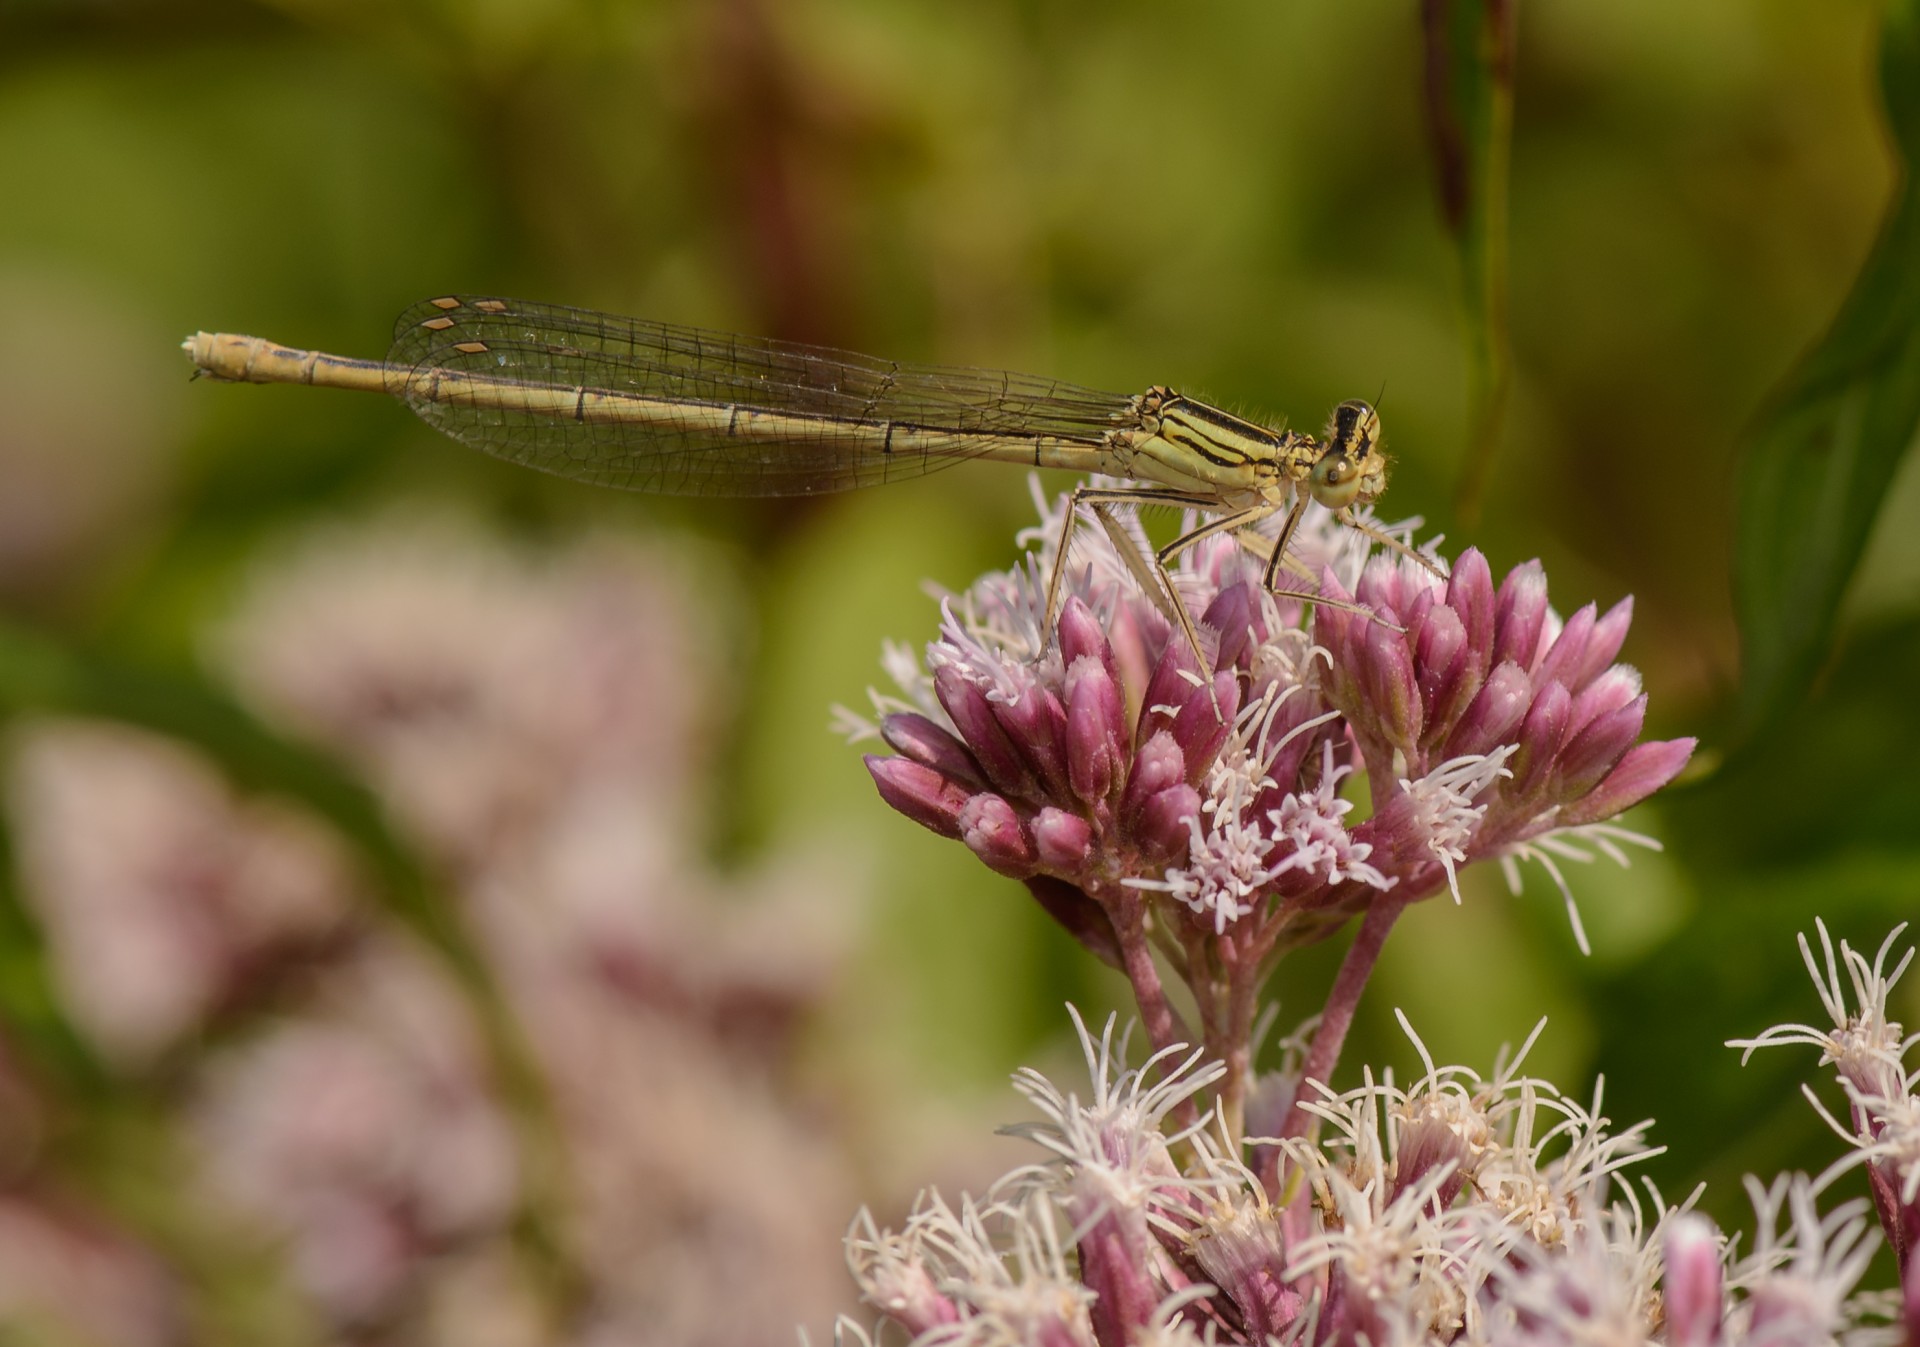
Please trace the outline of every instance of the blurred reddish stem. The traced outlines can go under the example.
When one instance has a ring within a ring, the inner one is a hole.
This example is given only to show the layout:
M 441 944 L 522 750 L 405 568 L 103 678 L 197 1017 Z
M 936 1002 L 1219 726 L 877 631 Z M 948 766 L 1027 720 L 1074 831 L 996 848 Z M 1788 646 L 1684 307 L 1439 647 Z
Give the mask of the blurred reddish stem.
M 845 292 L 831 208 L 839 180 L 836 150 L 843 128 L 836 125 L 831 101 L 822 97 L 780 33 L 776 9 L 759 0 L 730 0 L 693 11 L 701 17 L 702 63 L 707 72 L 703 124 L 723 218 L 736 220 L 744 272 L 770 335 L 817 344 L 845 344 L 845 332 L 838 297 Z
M 1478 518 L 1495 452 L 1503 431 L 1513 375 L 1507 316 L 1508 206 L 1518 0 L 1421 0 L 1428 130 L 1442 215 L 1460 255 L 1469 346 L 1470 407 L 1467 453 L 1455 494 L 1459 521 L 1470 526 Z

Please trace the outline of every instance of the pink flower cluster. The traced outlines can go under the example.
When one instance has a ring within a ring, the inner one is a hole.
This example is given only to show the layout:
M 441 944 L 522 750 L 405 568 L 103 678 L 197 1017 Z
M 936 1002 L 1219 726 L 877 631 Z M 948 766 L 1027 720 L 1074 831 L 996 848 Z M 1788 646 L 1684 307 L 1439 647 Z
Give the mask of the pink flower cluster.
M 1038 1144 L 1044 1162 L 1015 1169 L 982 1198 L 951 1203 L 927 1191 L 899 1230 L 884 1230 L 863 1212 L 847 1236 L 848 1263 L 883 1331 L 843 1320 L 843 1347 L 868 1347 L 896 1325 L 918 1347 L 1104 1347 L 1309 1344 L 1313 1347 L 1554 1347 L 1575 1342 L 1688 1347 L 1818 1347 L 1920 1342 L 1920 1261 L 1899 1246 L 1904 1291 L 1893 1296 L 1857 1290 L 1876 1248 L 1863 1199 L 1822 1206 L 1838 1172 L 1746 1183 L 1758 1218 L 1752 1241 L 1726 1238 L 1686 1202 L 1676 1207 L 1625 1171 L 1660 1152 L 1647 1144 L 1648 1121 L 1618 1130 L 1601 1114 L 1599 1090 L 1586 1105 L 1521 1069 L 1534 1038 L 1484 1077 L 1463 1067 L 1437 1066 L 1414 1038 L 1426 1070 L 1403 1088 L 1386 1075 L 1340 1094 L 1321 1087 L 1308 1107 L 1322 1125 L 1322 1139 L 1286 1138 L 1280 1197 L 1247 1166 L 1213 1115 L 1180 1129 L 1168 1125 L 1226 1070 L 1197 1052 L 1167 1048 L 1133 1068 L 1111 1022 L 1096 1040 L 1077 1020 L 1092 1088 L 1067 1092 L 1032 1070 L 1014 1080 L 1041 1117 L 1007 1130 Z M 1909 1208 L 1920 1173 L 1909 1157 L 1901 1169 Z
M 1550 608 L 1540 565 L 1522 565 L 1496 587 L 1484 558 L 1470 549 L 1444 580 L 1404 559 L 1367 556 L 1367 539 L 1317 511 L 1297 535 L 1327 598 L 1306 622 L 1300 601 L 1263 590 L 1258 559 L 1233 538 L 1214 539 L 1186 553 L 1174 578 L 1190 611 L 1200 614 L 1211 676 L 1109 539 L 1090 528 L 1062 578 L 1066 601 L 1049 627 L 1044 606 L 1064 501 L 1043 510 L 1039 552 L 1016 570 L 988 575 L 945 603 L 941 630 L 919 663 L 897 651 L 888 660 L 902 695 L 876 698 L 877 731 L 898 755 L 866 759 L 884 800 L 925 827 L 960 840 L 994 870 L 1019 879 L 1090 950 L 1128 972 L 1155 1045 L 1194 1040 L 1230 1062 L 1242 1050 L 1262 982 L 1285 951 L 1325 937 L 1356 913 L 1391 911 L 1457 885 L 1458 868 L 1478 859 L 1537 860 L 1560 882 L 1556 857 L 1620 856 L 1619 841 L 1647 841 L 1604 822 L 1669 782 L 1687 761 L 1695 741 L 1639 742 L 1646 705 L 1635 670 L 1615 662 L 1631 616 L 1625 601 L 1601 618 L 1590 605 L 1563 622 Z M 1201 1001 L 1198 1033 L 1181 1027 L 1159 987 L 1151 945 Z M 1372 814 L 1353 820 L 1358 777 L 1364 777 Z
M 1631 623 L 1632 599 L 1623 599 L 1602 616 L 1590 602 L 1563 623 L 1549 607 L 1545 573 L 1537 561 L 1518 566 L 1496 588 L 1484 556 L 1468 548 L 1444 582 L 1408 566 L 1379 561 L 1364 569 L 1355 598 L 1374 618 L 1327 606 L 1314 615 L 1314 638 L 1328 653 L 1321 689 L 1344 719 L 1371 781 L 1400 784 L 1376 814 L 1375 835 L 1398 837 L 1412 866 L 1506 854 L 1548 834 L 1603 823 L 1668 783 L 1689 759 L 1696 740 L 1640 741 L 1647 703 L 1636 669 L 1615 662 Z M 1467 803 L 1480 815 L 1456 842 L 1434 845 L 1444 826 L 1429 811 L 1438 792 L 1426 786 L 1450 765 L 1497 760 L 1501 767 Z M 1432 889 L 1432 871 L 1407 879 L 1414 889 Z

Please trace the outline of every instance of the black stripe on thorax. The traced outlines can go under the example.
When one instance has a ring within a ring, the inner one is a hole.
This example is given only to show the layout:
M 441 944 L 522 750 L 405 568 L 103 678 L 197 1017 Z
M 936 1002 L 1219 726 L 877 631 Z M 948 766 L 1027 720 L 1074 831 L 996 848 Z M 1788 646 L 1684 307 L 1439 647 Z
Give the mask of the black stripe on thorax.
M 1246 455 L 1202 437 L 1180 431 L 1174 424 L 1163 418 L 1158 432 L 1159 437 L 1185 449 L 1214 465 L 1225 467 L 1242 467 L 1248 462 Z
M 1255 441 L 1277 450 L 1282 442 L 1282 437 L 1270 429 L 1245 420 L 1210 405 L 1189 398 L 1184 395 L 1176 395 L 1162 406 L 1162 417 L 1169 412 L 1175 412 L 1191 420 L 1206 423 L 1226 433 Z

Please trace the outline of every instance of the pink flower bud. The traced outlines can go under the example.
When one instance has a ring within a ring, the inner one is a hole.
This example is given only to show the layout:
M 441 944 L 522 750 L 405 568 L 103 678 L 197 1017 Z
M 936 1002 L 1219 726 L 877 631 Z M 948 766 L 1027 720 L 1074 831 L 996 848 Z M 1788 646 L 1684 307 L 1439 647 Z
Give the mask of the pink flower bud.
M 1175 633 L 1168 641 L 1148 683 L 1136 731 L 1136 740 L 1142 742 L 1151 735 L 1170 726 L 1179 709 L 1184 707 L 1190 695 L 1196 691 L 1197 665 L 1194 655 L 1181 636 Z
M 1412 596 L 1404 585 L 1398 561 L 1389 555 L 1376 555 L 1369 559 L 1362 571 L 1356 591 L 1356 598 L 1361 605 L 1376 611 L 1388 607 L 1398 613 L 1410 610 Z
M 1066 754 L 1069 779 L 1076 797 L 1089 804 L 1105 799 L 1121 778 L 1129 738 L 1121 692 L 1104 664 L 1084 654 L 1069 665 L 1066 682 L 1068 701 L 1066 733 Z
M 1032 831 L 1037 854 L 1041 865 L 1049 870 L 1071 874 L 1079 869 L 1089 858 L 1093 842 L 1093 829 L 1085 819 L 1050 805 L 1040 810 L 1033 820 Z
M 1126 786 L 1122 807 L 1122 816 L 1131 824 L 1137 820 L 1138 811 L 1144 808 L 1147 800 L 1161 791 L 1185 780 L 1185 758 L 1169 732 L 1162 730 L 1149 739 L 1135 754 L 1131 776 Z
M 1229 733 L 1239 704 L 1239 683 L 1232 671 L 1224 669 L 1215 674 L 1212 697 L 1204 688 L 1195 689 L 1172 724 L 1171 733 L 1185 758 L 1188 780 L 1196 784 Z
M 1577 690 L 1577 676 L 1587 663 L 1588 646 L 1596 621 L 1596 605 L 1589 603 L 1576 612 L 1566 623 L 1533 672 L 1536 685 L 1543 686 L 1550 681 L 1559 681 L 1571 691 Z
M 897 1261 L 862 1275 L 862 1299 L 898 1324 L 910 1334 L 920 1334 L 960 1320 L 960 1306 L 939 1290 L 924 1267 L 916 1263 Z
M 1480 688 L 1485 674 L 1467 650 L 1465 628 L 1452 608 L 1442 604 L 1434 609 L 1422 627 L 1415 651 L 1416 672 L 1423 708 L 1421 743 L 1428 746 L 1443 742 Z
M 1096 1217 L 1080 1236 L 1075 1250 L 1083 1283 L 1095 1293 L 1088 1310 L 1097 1347 L 1124 1347 L 1142 1338 L 1161 1296 L 1154 1278 L 1153 1252 L 1143 1222 L 1122 1208 Z M 1061 1346 L 1080 1347 L 1082 1340 L 1077 1332 Z
M 1514 663 L 1504 662 L 1494 669 L 1473 699 L 1447 747 L 1447 757 L 1485 753 L 1511 739 L 1531 704 L 1533 697 L 1531 681 L 1526 673 Z
M 1553 768 L 1554 794 L 1563 801 L 1573 801 L 1584 795 L 1600 782 L 1621 760 L 1638 738 L 1643 725 L 1647 701 L 1643 694 L 1625 706 L 1602 714 L 1568 740 Z
M 1066 599 L 1057 626 L 1059 648 L 1063 662 L 1069 666 L 1081 658 L 1092 657 L 1112 671 L 1114 653 L 1098 620 L 1078 595 Z
M 1445 604 L 1432 608 L 1420 623 L 1413 644 L 1414 658 L 1418 670 L 1417 681 L 1424 698 L 1431 698 L 1436 688 L 1463 664 L 1466 648 L 1466 630 L 1457 613 Z
M 1569 826 L 1600 821 L 1624 811 L 1666 785 L 1678 774 L 1690 758 L 1698 740 L 1690 737 L 1676 740 L 1644 742 L 1631 748 L 1595 789 L 1584 798 L 1571 803 L 1562 811 L 1559 822 Z
M 1198 814 L 1201 802 L 1198 791 L 1183 782 L 1159 792 L 1148 799 L 1140 811 L 1135 835 L 1143 853 L 1157 859 L 1168 859 L 1179 855 L 1188 845 L 1191 835 L 1188 821 Z
M 1249 585 L 1243 582 L 1231 586 L 1219 593 L 1201 618 L 1201 622 L 1219 634 L 1219 644 L 1214 658 L 1215 668 L 1244 667 L 1262 632 L 1257 630 L 1260 608 Z
M 1193 1257 L 1207 1281 L 1219 1287 L 1238 1310 L 1252 1341 L 1265 1342 L 1282 1337 L 1301 1311 L 1305 1299 L 1285 1279 L 1286 1247 L 1278 1213 L 1269 1208 L 1246 1213 L 1230 1224 L 1214 1224 L 1189 1241 Z
M 1567 689 L 1557 681 L 1545 685 L 1536 696 L 1522 724 L 1516 752 L 1511 763 L 1514 775 L 1509 787 L 1512 796 L 1524 798 L 1539 789 L 1565 741 L 1572 699 Z
M 1512 570 L 1502 582 L 1497 596 L 1493 656 L 1494 662 L 1511 661 L 1524 670 L 1533 667 L 1548 610 L 1548 587 L 1542 564 L 1535 558 Z
M 957 819 L 962 840 L 984 863 L 999 872 L 1019 879 L 1031 873 L 1036 855 L 1015 811 L 1005 799 L 991 793 L 980 793 L 967 800 Z
M 1165 626 L 1165 619 L 1151 609 L 1141 612 L 1133 606 L 1119 608 L 1112 617 L 1105 633 L 1111 651 L 1115 678 L 1128 702 L 1130 718 L 1139 714 L 1144 690 L 1150 678 L 1153 664 L 1149 651 L 1156 633 L 1152 628 Z
M 1069 789 L 1066 743 L 1066 713 L 1059 700 L 1052 692 L 1034 682 L 1025 687 L 1013 704 L 989 702 L 999 723 L 1016 750 L 1038 780 L 1038 793 L 1044 798 L 1063 798 Z
M 1709 1347 L 1721 1339 L 1723 1316 L 1723 1278 L 1718 1241 L 1711 1225 L 1703 1217 L 1690 1213 L 1675 1217 L 1665 1237 L 1665 1273 L 1662 1285 L 1666 1311 L 1668 1347 Z
M 1570 686 L 1577 691 L 1583 688 L 1611 664 L 1618 656 L 1631 623 L 1633 608 L 1633 597 L 1629 595 L 1622 599 L 1597 621 L 1586 645 L 1585 656 Z
M 1471 1149 L 1461 1131 L 1437 1110 L 1421 1110 L 1401 1123 L 1397 1158 L 1388 1195 L 1390 1200 L 1424 1181 L 1430 1173 L 1444 1165 L 1452 1165 L 1452 1172 L 1438 1190 L 1437 1199 L 1443 1207 L 1452 1203 L 1466 1183 L 1465 1166 L 1472 1160 Z
M 1360 643 L 1359 683 L 1364 700 L 1363 705 L 1342 707 L 1361 732 L 1404 752 L 1411 753 L 1419 737 L 1422 712 L 1412 659 L 1403 635 L 1385 624 L 1396 620 L 1390 609 L 1381 612 L 1384 621 L 1370 624 Z
M 1591 681 L 1575 695 L 1569 715 L 1568 736 L 1576 734 L 1599 716 L 1626 706 L 1642 695 L 1639 673 L 1630 666 L 1616 664 Z
M 882 739 L 899 753 L 938 772 L 949 779 L 977 790 L 987 785 L 979 767 L 962 743 L 946 730 L 925 716 L 915 713 L 897 713 L 884 718 L 881 724 Z
M 867 755 L 864 761 L 884 800 L 895 809 L 928 829 L 949 837 L 960 837 L 959 817 L 969 798 L 969 788 L 953 783 L 935 770 L 907 758 Z
M 953 722 L 960 738 L 995 788 L 1013 795 L 1026 796 L 1032 794 L 1033 782 L 1020 754 L 1002 729 L 983 691 L 956 667 L 947 664 L 934 672 L 934 693 Z
M 1476 548 L 1469 548 L 1459 558 L 1453 569 L 1447 585 L 1447 603 L 1459 617 L 1466 633 L 1468 649 L 1476 653 L 1493 651 L 1495 596 L 1490 570 L 1484 556 Z
M 1316 607 L 1312 617 L 1314 641 L 1329 652 L 1331 669 L 1335 673 L 1350 666 L 1348 647 L 1354 625 L 1367 623 L 1367 619 L 1344 610 L 1321 605 Z M 1330 569 L 1322 568 L 1318 591 L 1328 598 L 1352 602 L 1355 596 L 1349 595 Z
M 1403 639 L 1409 651 L 1416 659 L 1421 648 L 1421 639 L 1430 616 L 1436 607 L 1445 608 L 1444 602 L 1436 602 L 1436 592 L 1430 588 L 1409 593 L 1404 605 L 1396 606 L 1395 611 L 1400 614 L 1399 624 L 1403 630 Z

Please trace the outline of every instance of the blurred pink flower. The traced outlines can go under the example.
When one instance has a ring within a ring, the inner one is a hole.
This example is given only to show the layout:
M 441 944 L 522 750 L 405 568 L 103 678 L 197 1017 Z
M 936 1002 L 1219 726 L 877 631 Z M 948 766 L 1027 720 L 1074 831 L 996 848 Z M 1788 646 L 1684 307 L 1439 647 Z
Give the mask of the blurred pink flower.
M 663 821 L 616 794 L 589 801 L 578 794 L 515 866 L 491 871 L 468 900 L 552 1089 L 574 1181 L 571 1203 L 581 1255 L 597 1299 L 589 1342 L 632 1344 L 730 1344 L 784 1339 L 796 1321 L 824 1324 L 844 1306 L 837 1240 L 855 1183 L 844 1139 L 794 1096 L 791 1053 L 795 1032 L 825 994 L 838 968 L 851 909 L 828 861 L 779 856 L 763 872 L 724 883 L 694 863 Z
M 491 1096 L 472 1025 L 452 986 L 420 955 L 395 942 L 363 949 L 350 964 L 333 969 L 315 1012 L 274 1026 L 210 1062 L 193 1113 L 212 1188 L 286 1242 L 296 1282 L 337 1322 L 356 1324 L 391 1310 L 427 1258 L 504 1224 L 513 1209 L 518 1184 L 515 1140 Z
M 151 1055 L 236 996 L 235 976 L 287 951 L 313 955 L 271 1003 L 272 1020 L 228 1021 L 212 1055 L 186 1062 L 190 1129 L 208 1194 L 277 1246 L 292 1284 L 330 1333 L 431 1343 L 736 1344 L 790 1339 L 796 1318 L 821 1326 L 850 1301 L 839 1271 L 839 1238 L 856 1180 L 843 1119 L 812 1097 L 793 1063 L 798 1037 L 834 984 L 858 909 L 846 857 L 781 851 L 751 870 L 719 875 L 699 849 L 700 762 L 720 680 L 709 598 L 692 599 L 683 551 L 599 540 L 544 560 L 447 521 L 396 518 L 367 531 L 329 533 L 258 579 L 218 651 L 264 713 L 353 759 L 443 864 L 452 919 L 465 927 L 533 1054 L 557 1124 L 555 1186 L 522 1195 L 523 1159 L 459 988 L 365 908 L 346 924 L 345 886 L 296 885 L 308 872 L 267 846 L 266 810 L 233 802 L 191 754 L 113 731 L 64 730 L 59 750 L 29 741 L 15 783 L 35 889 L 65 969 L 104 1000 L 113 1030 Z M 534 1199 L 580 1296 L 562 1307 L 513 1233 L 521 1201 Z
M 710 1347 L 788 1339 L 796 1322 L 823 1324 L 846 1305 L 837 1238 L 855 1191 L 849 1155 L 825 1121 L 795 1106 L 774 1071 L 703 1041 L 664 1017 L 636 1015 L 604 1000 L 580 998 L 546 1012 L 542 1054 L 552 1078 L 574 1172 L 578 1229 L 584 1264 L 596 1291 L 607 1341 L 658 1347 Z
M 352 887 L 344 857 L 331 838 L 304 816 L 268 801 L 237 799 L 207 763 L 182 746 L 125 726 L 69 721 L 35 723 L 19 732 L 8 781 L 10 810 L 17 824 L 25 891 L 46 931 L 63 999 L 81 1025 L 111 1054 L 129 1063 L 146 1060 L 202 1025 L 217 1008 L 260 988 L 278 965 L 324 946 L 341 929 Z
M 159 1260 L 75 1205 L 47 1194 L 14 1187 L 0 1197 L 0 1339 L 30 1343 L 84 1342 L 94 1347 L 170 1347 L 187 1341 L 185 1317 L 176 1286 Z
M 589 1288 L 581 1341 L 670 1344 L 785 1339 L 798 1316 L 822 1323 L 844 1304 L 837 1241 L 853 1182 L 843 1140 L 797 1105 L 789 1078 L 794 1035 L 833 983 L 854 915 L 845 861 L 783 852 L 755 871 L 722 879 L 699 852 L 694 812 L 706 719 L 719 701 L 710 602 L 688 598 L 683 551 L 602 540 L 542 562 L 447 521 L 400 521 L 329 538 L 259 579 L 222 646 L 238 677 L 264 709 L 364 762 L 398 812 L 455 861 L 458 907 L 527 1036 L 553 1099 L 570 1177 L 560 1218 Z M 435 1300 L 440 1271 L 407 1258 L 390 1221 L 349 1242 L 321 1240 L 370 1306 L 408 1299 Z M 317 1197 L 282 1220 L 290 1231 L 338 1220 Z M 397 1138 L 414 1138 L 425 1118 L 395 1121 Z M 350 1247 L 372 1251 L 364 1270 L 344 1263 Z M 253 1116 L 234 1125 L 241 1136 L 271 1130 Z M 363 1221 L 395 1207 L 352 1206 Z
M 272 716 L 342 751 L 367 767 L 394 807 L 431 842 L 470 865 L 540 824 L 571 793 L 608 779 L 646 785 L 655 812 L 683 821 L 698 798 L 686 790 L 719 699 L 710 603 L 696 606 L 677 579 L 690 565 L 681 549 L 654 548 L 610 537 L 595 538 L 554 556 L 524 552 L 448 516 L 396 513 L 383 521 L 322 531 L 280 562 L 261 571 L 217 648 L 244 693 Z

